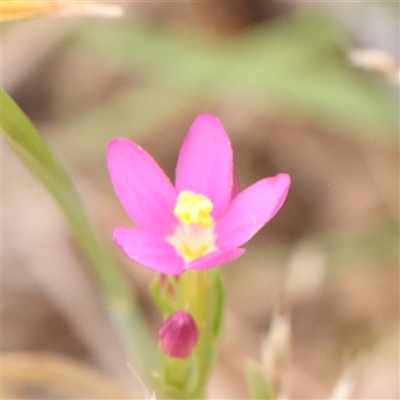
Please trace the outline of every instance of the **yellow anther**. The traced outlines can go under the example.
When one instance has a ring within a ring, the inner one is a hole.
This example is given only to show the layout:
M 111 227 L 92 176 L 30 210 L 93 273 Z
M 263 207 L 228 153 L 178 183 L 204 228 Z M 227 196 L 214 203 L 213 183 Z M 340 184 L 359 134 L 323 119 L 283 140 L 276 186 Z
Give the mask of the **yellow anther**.
M 174 211 L 174 215 L 178 218 L 180 222 L 186 225 L 198 225 L 204 228 L 211 227 L 214 221 L 213 218 L 210 214 L 213 208 L 213 204 L 210 199 L 203 195 L 194 193 L 190 191 L 182 191 L 178 196 L 176 205 Z

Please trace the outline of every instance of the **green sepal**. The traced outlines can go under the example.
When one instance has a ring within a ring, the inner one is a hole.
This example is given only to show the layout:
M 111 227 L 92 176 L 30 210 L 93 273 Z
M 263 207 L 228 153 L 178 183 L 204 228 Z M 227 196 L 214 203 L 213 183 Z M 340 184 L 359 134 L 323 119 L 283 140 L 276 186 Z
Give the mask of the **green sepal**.
M 195 353 L 194 352 L 188 357 L 184 359 L 170 357 L 164 354 L 159 345 L 159 355 L 161 363 L 163 366 L 163 370 L 160 377 L 162 382 L 163 389 L 163 393 L 156 398 L 175 399 L 198 399 L 199 395 L 197 391 L 198 373 L 199 369 L 198 366 L 198 361 Z
M 150 293 L 156 305 L 159 309 L 165 318 L 182 308 L 179 308 L 178 283 L 179 277 L 167 275 L 158 274 L 155 279 L 151 282 L 150 287 Z
M 225 294 L 225 289 L 222 278 L 222 275 L 219 269 L 214 269 L 214 277 L 213 281 L 215 290 L 214 291 L 215 305 L 214 328 L 213 333 L 215 338 L 217 339 L 221 336 L 222 332 L 224 316 Z

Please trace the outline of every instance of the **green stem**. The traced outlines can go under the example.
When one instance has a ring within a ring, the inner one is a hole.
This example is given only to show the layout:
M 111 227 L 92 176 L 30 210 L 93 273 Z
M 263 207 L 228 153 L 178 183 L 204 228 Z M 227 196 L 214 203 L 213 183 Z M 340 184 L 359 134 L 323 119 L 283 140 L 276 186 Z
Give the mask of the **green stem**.
M 149 337 L 144 323 L 136 307 L 135 298 L 129 286 L 122 276 L 117 266 L 107 252 L 93 229 L 78 195 L 68 175 L 53 155 L 47 145 L 28 118 L 6 92 L 1 89 L 1 102 L 0 113 L 1 130 L 4 138 L 28 169 L 38 178 L 53 197 L 66 217 L 76 241 L 88 259 L 104 293 L 110 313 L 116 326 L 132 356 L 136 358 L 139 356 L 143 369 L 143 373 L 147 373 L 147 377 L 151 382 L 151 371 L 155 369 L 157 364 L 153 345 L 149 341 Z
M 216 268 L 206 272 L 188 271 L 179 276 L 179 280 L 158 279 L 152 286 L 152 294 L 158 306 L 166 317 L 179 310 L 184 310 L 191 314 L 196 322 L 199 332 L 199 339 L 191 355 L 184 359 L 172 358 L 160 353 L 160 360 L 162 367 L 160 380 L 161 390 L 157 397 L 168 399 L 205 399 L 207 383 L 217 356 L 220 340 L 224 306 L 224 288 L 222 282 L 220 269 Z

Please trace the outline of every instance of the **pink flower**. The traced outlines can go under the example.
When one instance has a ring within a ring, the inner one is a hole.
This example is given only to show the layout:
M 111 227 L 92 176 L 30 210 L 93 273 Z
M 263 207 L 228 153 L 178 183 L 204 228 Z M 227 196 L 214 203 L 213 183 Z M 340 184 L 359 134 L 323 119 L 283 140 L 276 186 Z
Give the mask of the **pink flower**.
M 198 340 L 198 330 L 195 322 L 191 315 L 185 311 L 180 310 L 166 319 L 159 329 L 158 334 L 162 347 L 164 353 L 170 357 L 185 358 L 190 355 Z
M 113 186 L 122 205 L 129 216 L 137 224 L 138 228 L 114 228 L 113 239 L 129 258 L 149 268 L 165 274 L 178 275 L 189 269 L 194 270 L 205 270 L 224 264 L 237 258 L 246 251 L 241 247 L 276 214 L 284 202 L 290 186 L 290 176 L 283 173 L 261 180 L 239 193 L 238 182 L 233 169 L 232 148 L 228 137 L 218 119 L 208 114 L 202 114 L 194 121 L 182 146 L 177 164 L 175 187 L 151 156 L 139 146 L 125 138 L 118 138 L 110 142 L 107 151 L 107 164 Z

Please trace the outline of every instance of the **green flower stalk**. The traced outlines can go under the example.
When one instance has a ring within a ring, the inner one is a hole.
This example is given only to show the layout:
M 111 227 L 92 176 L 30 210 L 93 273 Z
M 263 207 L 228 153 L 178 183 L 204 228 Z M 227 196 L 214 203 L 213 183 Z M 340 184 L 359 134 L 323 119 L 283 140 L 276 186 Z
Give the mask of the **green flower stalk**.
M 151 289 L 154 300 L 166 319 L 159 331 L 160 342 L 159 355 L 161 362 L 162 368 L 159 378 L 159 383 L 162 393 L 157 393 L 157 398 L 174 399 L 206 399 L 206 385 L 217 355 L 220 341 L 224 306 L 224 290 L 219 268 L 204 272 L 189 271 L 177 277 L 159 275 L 153 283 Z M 179 331 L 175 325 L 171 327 L 171 323 L 176 322 L 177 317 L 185 315 L 186 335 Z M 173 345 L 180 345 L 183 349 L 185 357 L 178 357 L 179 351 Z M 168 327 L 174 332 L 165 333 Z M 167 333 L 170 335 L 167 339 Z

